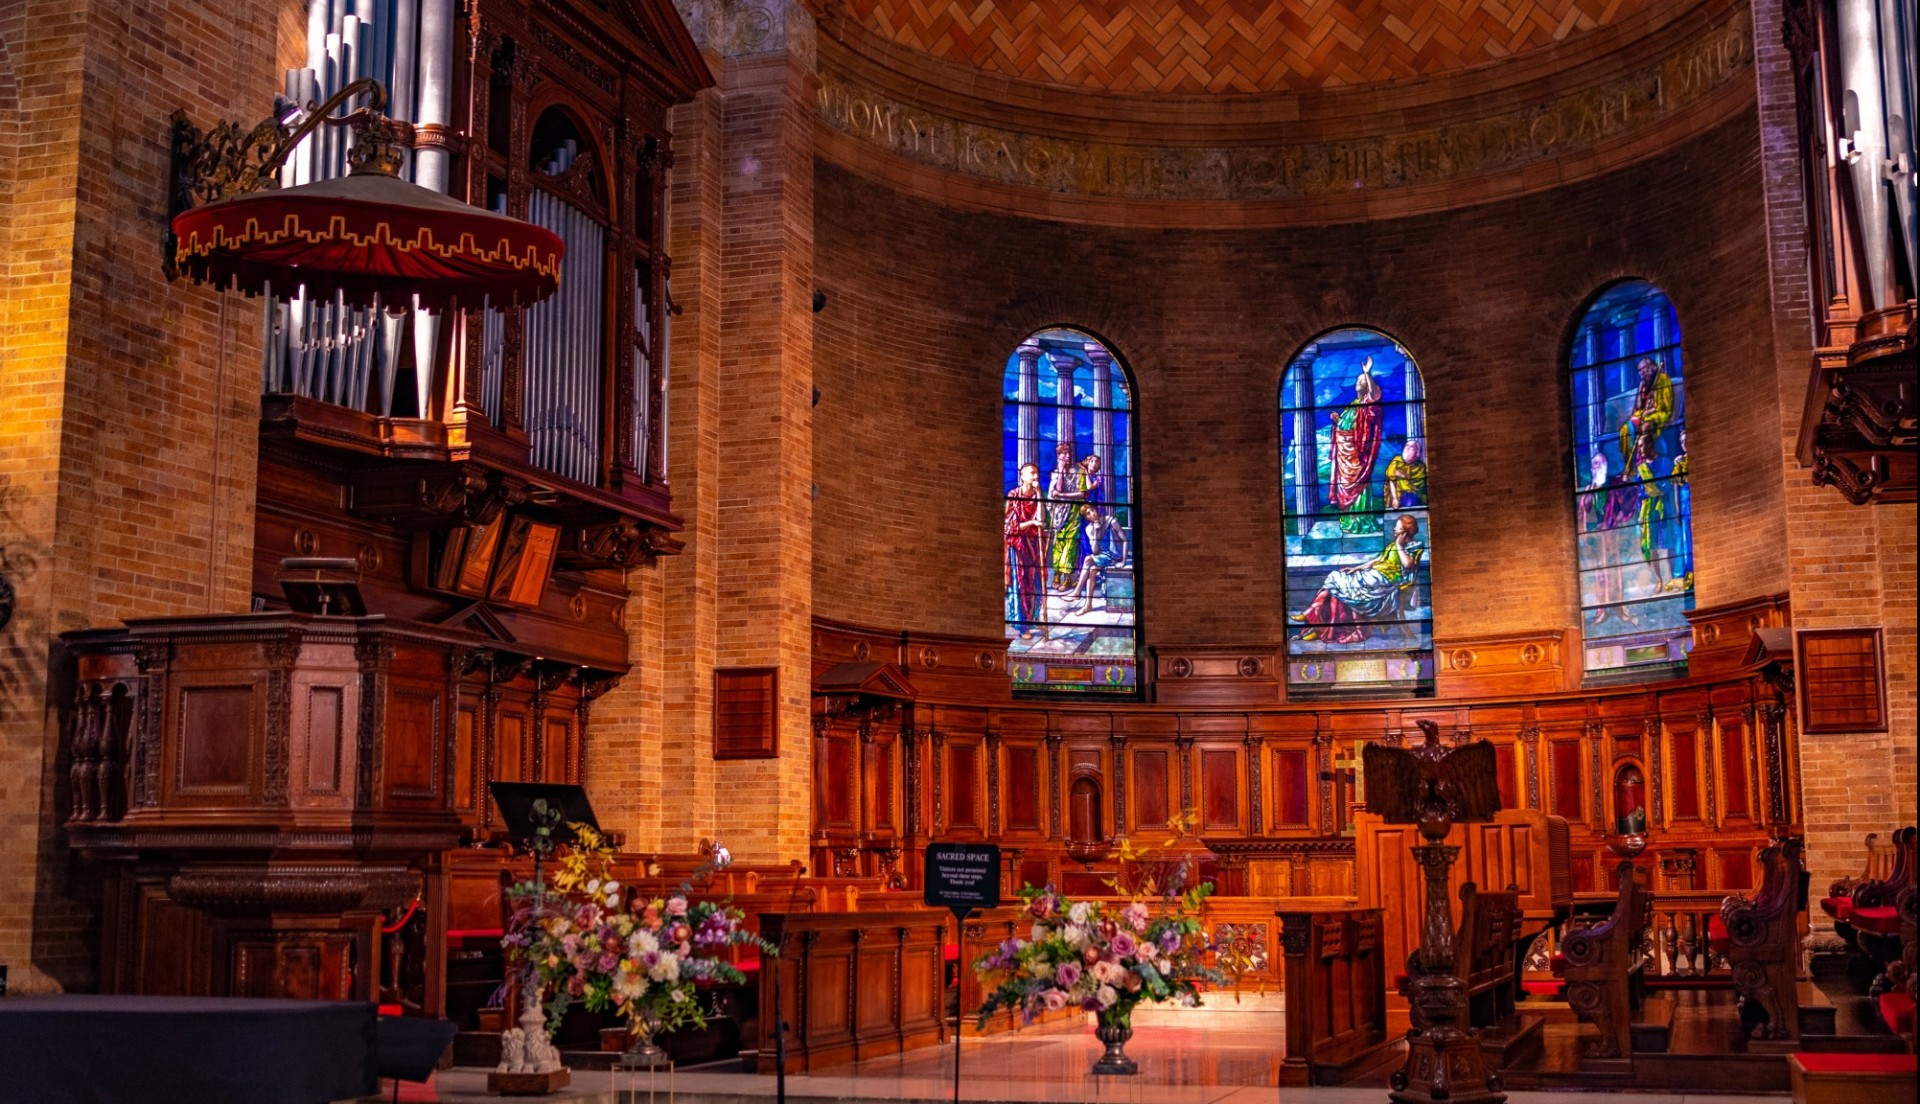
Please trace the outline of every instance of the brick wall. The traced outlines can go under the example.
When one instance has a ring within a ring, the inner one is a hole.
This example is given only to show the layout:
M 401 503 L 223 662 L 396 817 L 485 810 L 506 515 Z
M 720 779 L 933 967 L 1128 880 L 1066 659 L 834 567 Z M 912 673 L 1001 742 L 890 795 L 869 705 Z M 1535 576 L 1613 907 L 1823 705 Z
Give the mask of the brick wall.
M 816 247 L 819 282 L 833 302 L 817 323 L 814 602 L 820 616 L 938 631 L 999 632 L 999 388 L 1005 359 L 1021 336 L 1048 323 L 1078 323 L 1107 338 L 1137 378 L 1142 480 L 1143 621 L 1148 642 L 1271 641 L 1281 637 L 1276 393 L 1283 367 L 1303 342 L 1335 325 L 1374 325 L 1404 342 L 1425 372 L 1429 397 L 1436 633 L 1480 633 L 1577 625 L 1564 342 L 1587 297 L 1611 279 L 1638 274 L 1667 289 L 1678 309 L 1686 351 L 1700 605 L 1728 602 L 1786 588 L 1781 486 L 1765 476 L 1778 462 L 1776 396 L 1750 386 L 1752 365 L 1772 360 L 1767 257 L 1754 117 L 1749 111 L 1680 148 L 1612 176 L 1515 201 L 1438 215 L 1318 228 L 1197 232 L 1075 226 L 947 210 L 820 163 Z
M 301 7 L 293 0 L 237 5 L 178 0 L 153 6 L 30 0 L 5 6 L 0 25 L 19 85 L 19 111 L 7 113 L 19 153 L 9 177 L 4 283 L 0 285 L 0 329 L 8 354 L 0 382 L 0 448 L 4 448 L 4 534 L 23 610 L 10 629 L 0 713 L 0 957 L 21 989 L 87 984 L 94 966 L 84 939 L 87 887 L 67 884 L 73 865 L 56 830 L 57 719 L 46 683 L 48 634 L 135 617 L 246 609 L 251 547 L 260 315 L 258 304 L 163 280 L 158 266 L 171 113 L 179 108 L 203 126 L 225 117 L 254 121 L 267 112 Z

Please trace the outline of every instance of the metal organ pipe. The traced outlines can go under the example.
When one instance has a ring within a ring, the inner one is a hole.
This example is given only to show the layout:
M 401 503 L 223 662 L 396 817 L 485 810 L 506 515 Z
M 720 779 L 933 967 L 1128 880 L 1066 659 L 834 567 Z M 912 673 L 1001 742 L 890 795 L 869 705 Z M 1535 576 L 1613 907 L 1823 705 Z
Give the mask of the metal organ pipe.
M 1839 0 L 1836 4 L 1843 104 L 1842 160 L 1847 162 L 1860 223 L 1862 258 L 1868 282 L 1869 310 L 1890 306 L 1891 242 L 1885 171 L 1887 160 L 1887 121 L 1880 66 L 1881 48 L 1876 0 Z
M 1914 106 L 1920 91 L 1914 85 L 1914 63 L 1920 52 L 1920 26 L 1916 26 L 1912 0 L 1880 0 L 1881 64 L 1887 120 L 1889 175 L 1892 185 L 1894 217 L 1905 248 L 1907 287 L 1911 293 L 1920 283 L 1920 257 L 1916 257 L 1916 235 L 1920 233 L 1920 224 L 1916 223 L 1916 187 L 1920 182 L 1920 166 L 1916 163 Z

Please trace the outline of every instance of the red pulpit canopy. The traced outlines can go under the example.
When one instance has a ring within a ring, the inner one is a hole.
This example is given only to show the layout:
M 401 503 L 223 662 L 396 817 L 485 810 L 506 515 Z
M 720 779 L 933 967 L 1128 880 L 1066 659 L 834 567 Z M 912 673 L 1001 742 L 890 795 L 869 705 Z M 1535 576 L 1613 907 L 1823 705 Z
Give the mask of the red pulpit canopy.
M 408 305 L 416 295 L 424 308 L 479 307 L 485 297 L 495 305 L 535 303 L 556 291 L 564 246 L 558 235 L 531 223 L 478 208 L 378 171 L 356 174 L 283 189 L 241 195 L 185 210 L 173 220 L 176 268 L 198 282 L 290 298 L 302 284 L 311 298 L 326 299 L 341 291 L 349 304 L 369 306 L 376 296 L 388 307 Z

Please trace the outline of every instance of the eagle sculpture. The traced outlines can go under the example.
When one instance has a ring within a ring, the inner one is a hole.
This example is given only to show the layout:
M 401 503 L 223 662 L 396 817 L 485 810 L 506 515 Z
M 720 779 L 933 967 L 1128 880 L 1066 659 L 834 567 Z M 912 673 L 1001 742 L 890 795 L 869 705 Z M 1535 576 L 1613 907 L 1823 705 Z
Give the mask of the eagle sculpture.
M 1421 719 L 1416 723 L 1425 736 L 1422 745 L 1409 749 L 1374 742 L 1363 749 L 1367 809 L 1380 814 L 1388 823 L 1414 823 L 1437 828 L 1441 837 L 1452 823 L 1488 821 L 1500 809 L 1495 748 L 1491 742 L 1482 740 L 1448 749 L 1440 743 L 1437 724 Z

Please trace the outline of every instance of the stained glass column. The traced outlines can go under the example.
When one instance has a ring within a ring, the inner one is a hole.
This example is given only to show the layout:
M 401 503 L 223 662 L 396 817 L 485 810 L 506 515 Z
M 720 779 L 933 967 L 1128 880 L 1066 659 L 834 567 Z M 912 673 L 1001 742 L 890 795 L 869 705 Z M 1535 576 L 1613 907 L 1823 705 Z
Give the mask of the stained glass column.
M 1302 535 L 1311 527 L 1311 516 L 1317 512 L 1318 484 L 1318 457 L 1311 371 L 1298 371 L 1290 374 L 1291 388 L 1288 405 L 1292 407 L 1290 440 L 1292 445 L 1290 460 L 1293 466 L 1291 489 L 1293 493 L 1292 513 L 1302 518 Z
M 1099 462 L 1099 472 L 1111 483 L 1113 476 L 1113 419 L 1111 409 L 1111 382 L 1112 358 L 1105 348 L 1096 343 L 1088 342 L 1085 348 L 1091 371 L 1091 401 L 1094 407 L 1092 419 L 1093 451 Z
M 1078 364 L 1069 357 L 1056 352 L 1051 358 L 1053 366 L 1058 376 L 1056 419 L 1056 442 L 1074 445 L 1074 375 Z M 1043 472 L 1051 469 L 1051 465 L 1042 465 Z
M 1029 339 L 1017 348 L 1018 373 L 1017 392 L 1018 408 L 1017 441 L 1017 462 L 1019 466 L 1035 464 L 1045 471 L 1050 465 L 1041 463 L 1039 455 L 1039 386 L 1038 363 L 1042 350 L 1038 342 Z

